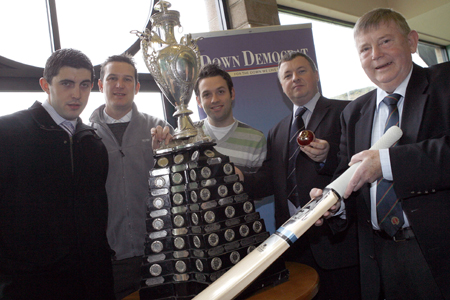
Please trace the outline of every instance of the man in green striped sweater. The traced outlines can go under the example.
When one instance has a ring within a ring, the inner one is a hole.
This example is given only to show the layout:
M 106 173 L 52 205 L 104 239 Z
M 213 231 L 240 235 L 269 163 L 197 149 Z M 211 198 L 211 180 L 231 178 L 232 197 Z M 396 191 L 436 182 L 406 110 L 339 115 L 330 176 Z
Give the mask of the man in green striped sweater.
M 204 121 L 203 130 L 208 135 L 216 141 L 216 150 L 225 155 L 229 156 L 231 161 L 244 173 L 252 173 L 256 172 L 263 162 L 266 156 L 266 138 L 262 132 L 244 123 L 237 120 L 233 117 L 233 105 L 235 98 L 235 93 L 232 80 L 228 73 L 215 64 L 206 64 L 201 70 L 197 81 L 194 88 L 198 105 L 205 111 L 207 117 Z

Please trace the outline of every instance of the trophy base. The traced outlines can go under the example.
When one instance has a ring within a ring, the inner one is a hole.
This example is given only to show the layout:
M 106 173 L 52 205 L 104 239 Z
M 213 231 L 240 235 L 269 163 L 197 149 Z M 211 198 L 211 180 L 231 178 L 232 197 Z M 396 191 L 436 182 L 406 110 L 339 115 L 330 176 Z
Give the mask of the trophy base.
M 193 129 L 188 129 L 180 131 L 176 130 L 175 131 L 173 139 L 176 140 L 182 140 L 191 138 L 197 136 L 198 132 L 195 128 L 191 128 Z
M 154 155 L 155 165 L 149 172 L 149 196 L 146 200 L 147 211 L 145 224 L 147 232 L 145 239 L 144 252 L 141 269 L 141 279 L 140 300 L 191 300 L 250 253 L 269 237 L 270 233 L 266 231 L 265 223 L 255 208 L 254 200 L 245 192 L 243 183 L 235 172 L 234 165 L 227 156 L 216 151 L 214 142 L 197 141 L 202 144 L 186 148 L 193 144 L 183 144 L 184 149 L 160 155 Z M 284 261 L 276 261 L 244 291 L 245 295 L 249 295 L 266 286 L 275 285 L 288 280 L 289 271 L 284 267 Z
M 175 129 L 173 139 L 176 140 L 182 140 L 192 138 L 198 135 L 204 135 L 203 131 L 201 127 L 203 125 L 203 121 L 198 122 L 194 124 L 188 115 L 193 112 L 184 107 L 186 105 L 176 106 L 176 111 L 173 116 L 178 118 L 177 123 L 179 128 Z
M 154 151 L 154 154 L 158 156 L 159 155 L 173 153 L 178 152 L 181 150 L 188 149 L 205 144 L 212 143 L 212 139 L 208 137 L 199 138 L 199 136 L 195 136 L 187 139 L 183 139 L 173 140 L 167 145 L 165 145 L 161 146 L 161 148 Z M 164 141 L 161 143 L 164 144 Z
M 211 143 L 215 141 L 205 134 L 202 128 L 203 124 L 203 121 L 199 121 L 194 125 L 196 134 L 192 136 L 191 132 L 187 132 L 187 135 L 182 134 L 187 130 L 185 130 L 180 133 L 175 133 L 174 139 L 169 142 L 166 146 L 163 140 L 161 143 L 160 148 L 154 151 L 154 155 L 159 155 L 177 152 L 184 149 L 188 149 L 197 146 L 207 143 Z

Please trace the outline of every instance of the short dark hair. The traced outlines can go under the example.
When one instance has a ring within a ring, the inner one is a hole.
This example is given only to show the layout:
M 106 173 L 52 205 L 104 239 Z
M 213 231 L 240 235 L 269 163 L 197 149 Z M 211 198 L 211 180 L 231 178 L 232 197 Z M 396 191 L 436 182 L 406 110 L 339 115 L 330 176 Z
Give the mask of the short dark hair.
M 297 57 L 304 57 L 309 63 L 313 71 L 317 72 L 317 68 L 316 65 L 312 59 L 306 54 L 302 52 L 298 51 L 288 51 L 282 56 L 278 64 L 278 70 L 280 70 L 281 64 L 285 62 L 291 61 Z
M 355 25 L 354 30 L 354 37 L 358 36 L 361 32 L 362 33 L 366 32 L 371 29 L 377 29 L 380 24 L 388 24 L 392 21 L 396 24 L 402 34 L 407 37 L 411 30 L 405 18 L 399 13 L 391 9 L 387 8 L 377 8 L 365 14 L 359 18 Z
M 195 84 L 194 89 L 196 96 L 199 96 L 200 93 L 199 88 L 199 84 L 202 79 L 211 77 L 220 76 L 227 82 L 227 85 L 229 89 L 230 93 L 232 92 L 233 84 L 231 77 L 228 72 L 227 72 L 222 69 L 216 64 L 205 64 L 201 69 L 197 80 Z
M 100 80 L 103 81 L 105 73 L 105 68 L 107 64 L 114 62 L 124 62 L 130 64 L 134 69 L 135 82 L 136 84 L 139 82 L 138 78 L 138 74 L 134 60 L 132 56 L 128 54 L 122 54 L 120 55 L 114 55 L 107 58 L 106 61 L 101 64 L 100 76 Z
M 78 69 L 84 68 L 91 72 L 91 82 L 94 83 L 94 69 L 92 64 L 89 58 L 84 54 L 80 51 L 75 49 L 68 48 L 66 49 L 60 49 L 53 52 L 51 56 L 47 59 L 43 74 L 44 79 L 50 84 L 51 84 L 53 77 L 58 75 L 62 67 L 70 67 Z

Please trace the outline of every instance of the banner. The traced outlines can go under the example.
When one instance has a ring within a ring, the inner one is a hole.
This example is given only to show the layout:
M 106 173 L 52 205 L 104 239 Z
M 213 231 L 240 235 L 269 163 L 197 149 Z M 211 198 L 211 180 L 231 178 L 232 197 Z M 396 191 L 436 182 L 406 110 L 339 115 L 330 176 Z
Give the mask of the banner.
M 274 26 L 193 34 L 193 38 L 203 37 L 198 42 L 202 65 L 209 63 L 215 63 L 219 65 L 231 75 L 235 90 L 235 98 L 233 112 L 235 118 L 263 132 L 267 138 L 268 131 L 292 111 L 292 102 L 284 95 L 277 76 L 278 62 L 284 53 L 291 50 L 298 51 L 308 54 L 317 65 L 312 33 L 311 24 L 302 24 L 298 25 Z M 265 220 L 267 230 L 271 233 L 275 232 L 273 196 L 257 202 L 257 210 Z M 199 109 L 200 120 L 206 118 L 204 111 Z

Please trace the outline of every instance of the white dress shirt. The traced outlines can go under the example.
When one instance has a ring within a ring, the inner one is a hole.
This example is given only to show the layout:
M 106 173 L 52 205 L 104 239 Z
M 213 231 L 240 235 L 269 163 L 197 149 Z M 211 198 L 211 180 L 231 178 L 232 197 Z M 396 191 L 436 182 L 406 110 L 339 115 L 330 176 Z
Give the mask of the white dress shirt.
M 69 130 L 61 124 L 66 121 L 72 123 L 74 129 L 76 127 L 78 120 L 79 119 L 71 120 L 67 120 L 60 116 L 53 107 L 48 101 L 48 99 L 42 103 L 43 108 L 47 111 L 56 124 L 57 124 L 71 135 L 73 134 L 67 131 Z
M 308 103 L 301 107 L 305 107 L 307 109 L 303 115 L 302 116 L 305 126 L 306 129 L 307 127 L 307 126 L 314 110 L 317 103 L 320 97 L 320 93 L 316 93 L 316 94 Z M 299 106 L 298 106 L 294 104 L 293 110 L 292 115 L 293 113 L 292 123 L 294 122 L 295 118 L 295 114 Z
M 130 122 L 132 115 L 132 110 L 131 110 L 125 115 L 121 118 L 117 120 L 110 116 L 106 113 L 106 109 L 103 110 L 103 111 L 105 118 L 105 122 L 106 124 L 123 123 Z

